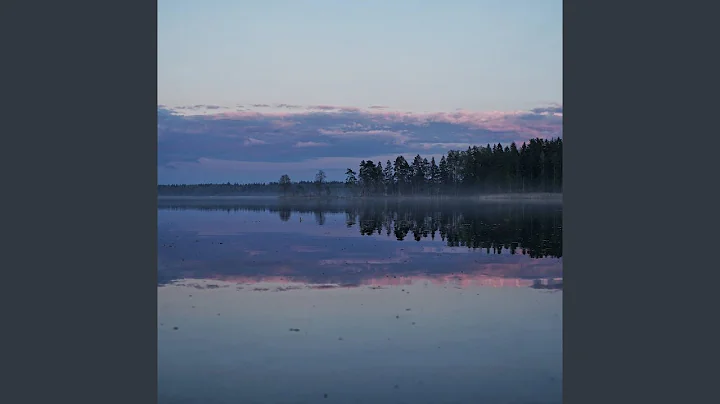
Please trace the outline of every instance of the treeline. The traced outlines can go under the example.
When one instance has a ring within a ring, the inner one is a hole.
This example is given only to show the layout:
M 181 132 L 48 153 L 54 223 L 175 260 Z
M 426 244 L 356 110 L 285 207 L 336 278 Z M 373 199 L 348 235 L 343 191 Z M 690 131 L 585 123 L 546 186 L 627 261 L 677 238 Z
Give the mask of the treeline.
M 563 188 L 562 173 L 562 138 L 548 140 L 536 138 L 518 147 L 514 142 L 507 146 L 501 144 L 469 147 L 465 150 L 451 150 L 437 162 L 434 157 L 429 160 L 417 154 L 410 163 L 401 155 L 393 161 L 377 162 L 361 160 L 358 171 L 347 168 L 345 181 L 327 181 L 325 171 L 319 170 L 313 181 L 294 182 L 287 173 L 281 177 L 278 182 L 247 184 L 158 185 L 158 195 L 175 196 L 282 195 L 287 196 L 321 196 L 328 197 L 344 195 L 363 196 L 450 196 L 499 193 L 561 193 Z
M 158 185 L 158 194 L 162 196 L 272 196 L 276 196 L 282 194 L 284 189 L 278 182 L 242 184 L 236 183 L 228 183 L 222 184 L 186 184 Z M 311 192 L 317 189 L 315 183 L 311 181 L 301 181 L 293 184 L 293 195 L 307 195 Z M 326 195 L 329 188 L 331 194 L 339 194 L 345 190 L 345 184 L 340 181 L 331 181 L 323 183 L 323 190 Z
M 382 162 L 361 161 L 358 172 L 347 168 L 345 185 L 353 194 L 366 195 L 457 195 L 479 193 L 562 192 L 562 138 L 547 140 L 538 138 L 522 144 L 519 148 L 514 142 L 504 147 L 500 144 L 482 147 L 474 146 L 463 151 L 451 150 L 437 164 L 433 156 L 430 161 L 417 154 L 410 164 L 403 156 L 398 156 L 393 163 L 389 159 L 383 167 Z

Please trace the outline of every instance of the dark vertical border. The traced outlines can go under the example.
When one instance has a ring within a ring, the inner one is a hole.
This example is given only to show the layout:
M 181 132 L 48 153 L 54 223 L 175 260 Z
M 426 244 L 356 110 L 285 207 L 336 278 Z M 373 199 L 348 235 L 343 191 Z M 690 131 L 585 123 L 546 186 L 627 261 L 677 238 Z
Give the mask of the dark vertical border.
M 9 0 L 0 5 L 0 26 L 2 42 L 2 145 L 3 261 L 3 358 L 3 402 L 156 403 L 156 172 L 156 1 L 130 0 L 116 2 L 43 0 L 35 3 Z
M 708 58 L 714 47 L 708 27 L 717 25 L 707 19 L 716 14 L 695 8 L 692 3 L 569 0 L 564 2 L 564 225 L 564 402 L 568 404 L 645 403 L 694 403 L 718 401 L 716 382 L 710 379 L 717 365 L 709 361 L 717 343 L 704 325 L 718 316 L 711 311 L 717 268 L 717 222 L 710 220 L 717 210 L 707 192 L 718 187 L 712 154 L 717 152 L 717 124 L 706 121 L 715 116 L 711 109 L 716 95 L 705 90 L 716 75 Z
M 3 86 L 2 166 L 3 256 L 3 398 L 8 402 L 54 402 L 67 398 L 76 403 L 143 403 L 156 401 L 156 205 L 156 3 L 138 0 L 111 3 L 92 1 L 6 1 L 0 7 Z M 711 123 L 715 95 L 704 90 L 712 84 L 712 20 L 714 13 L 693 8 L 692 2 L 674 4 L 621 1 L 587 2 L 565 1 L 565 159 L 566 169 L 564 250 L 565 282 L 565 403 L 717 402 L 714 359 L 717 331 L 712 332 L 716 278 L 716 198 L 707 195 L 716 188 L 716 125 Z

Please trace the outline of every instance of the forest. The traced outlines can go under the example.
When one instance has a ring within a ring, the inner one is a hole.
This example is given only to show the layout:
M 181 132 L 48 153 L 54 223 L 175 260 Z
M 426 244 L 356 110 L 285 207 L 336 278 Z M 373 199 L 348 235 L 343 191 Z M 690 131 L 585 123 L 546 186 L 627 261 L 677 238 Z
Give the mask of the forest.
M 190 196 L 273 195 L 296 196 L 451 196 L 506 193 L 562 193 L 562 138 L 546 139 L 534 138 L 518 147 L 514 142 L 505 146 L 501 144 L 469 147 L 465 150 L 450 150 L 437 161 L 433 157 L 429 160 L 418 154 L 409 163 L 403 156 L 399 156 L 393 161 L 388 160 L 384 164 L 380 161 L 362 160 L 356 170 L 347 168 L 345 181 L 327 181 L 325 172 L 320 169 L 313 180 L 295 182 L 285 173 L 277 182 L 249 184 L 158 185 L 158 194 L 165 196 Z

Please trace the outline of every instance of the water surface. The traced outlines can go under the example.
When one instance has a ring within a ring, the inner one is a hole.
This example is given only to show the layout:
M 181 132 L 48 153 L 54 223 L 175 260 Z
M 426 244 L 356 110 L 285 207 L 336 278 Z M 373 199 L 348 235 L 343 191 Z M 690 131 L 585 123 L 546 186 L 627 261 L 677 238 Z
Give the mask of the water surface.
M 561 403 L 562 373 L 562 206 L 553 204 L 475 204 L 391 202 L 386 203 L 298 202 L 261 199 L 229 202 L 160 201 L 158 215 L 158 361 L 159 403 Z

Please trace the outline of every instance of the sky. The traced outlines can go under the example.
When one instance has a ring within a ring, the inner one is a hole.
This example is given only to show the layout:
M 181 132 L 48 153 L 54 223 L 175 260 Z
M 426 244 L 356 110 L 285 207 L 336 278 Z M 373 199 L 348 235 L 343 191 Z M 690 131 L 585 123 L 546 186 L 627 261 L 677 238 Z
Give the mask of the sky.
M 275 181 L 286 172 L 293 180 L 310 179 L 319 168 L 327 171 L 329 179 L 342 179 L 346 167 L 356 168 L 361 159 L 386 160 L 397 155 L 439 156 L 450 150 L 477 144 L 521 142 L 533 137 L 562 136 L 562 0 L 355 0 L 158 0 L 158 183 L 237 182 Z

